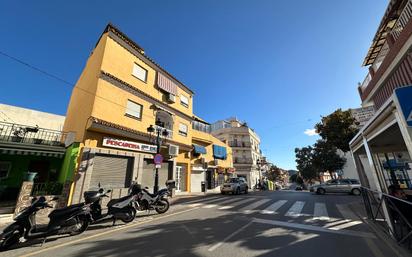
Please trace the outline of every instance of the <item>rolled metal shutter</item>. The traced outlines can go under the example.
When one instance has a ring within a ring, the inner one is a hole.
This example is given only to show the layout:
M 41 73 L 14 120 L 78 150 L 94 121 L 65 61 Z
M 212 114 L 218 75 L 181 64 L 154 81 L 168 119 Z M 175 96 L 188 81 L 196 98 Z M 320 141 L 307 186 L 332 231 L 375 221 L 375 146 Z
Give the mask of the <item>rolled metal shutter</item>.
M 107 155 L 96 155 L 94 158 L 94 164 L 90 184 L 90 188 L 97 187 L 99 182 L 100 182 L 101 187 L 110 188 L 127 188 L 130 186 L 132 174 L 132 159 L 127 157 L 123 157 Z
M 140 182 L 144 187 L 149 187 L 149 190 L 153 190 L 155 173 L 155 167 L 152 159 L 144 159 L 144 161 L 142 175 Z M 165 188 L 165 183 L 167 180 L 172 178 L 172 172 L 174 172 L 170 169 L 173 167 L 173 163 L 169 162 L 163 162 L 159 171 L 159 189 L 164 188 Z

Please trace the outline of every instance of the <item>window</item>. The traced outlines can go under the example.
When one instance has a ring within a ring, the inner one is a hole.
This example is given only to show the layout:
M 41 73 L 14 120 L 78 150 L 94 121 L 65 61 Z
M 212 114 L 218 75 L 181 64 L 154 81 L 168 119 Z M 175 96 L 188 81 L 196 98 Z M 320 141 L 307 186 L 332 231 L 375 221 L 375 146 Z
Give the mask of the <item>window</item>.
M 130 100 L 128 100 L 127 103 L 126 112 L 125 114 L 126 116 L 138 119 L 141 119 L 142 111 L 142 105 L 136 103 Z
M 187 136 L 188 130 L 188 126 L 182 123 L 180 123 L 179 126 L 179 135 L 186 136 Z
M 132 74 L 132 75 L 141 80 L 144 82 L 148 81 L 147 80 L 147 73 L 148 71 L 139 65 L 135 63 L 134 64 Z
M 0 179 L 4 179 L 8 177 L 9 172 L 11 168 L 11 162 L 0 162 Z
M 346 185 L 351 184 L 350 181 L 351 180 L 345 179 L 342 180 L 341 179 L 339 183 L 341 184 L 345 184 Z
M 186 96 L 182 95 L 180 95 L 180 101 L 181 105 L 186 106 L 184 107 L 189 107 L 189 100 Z

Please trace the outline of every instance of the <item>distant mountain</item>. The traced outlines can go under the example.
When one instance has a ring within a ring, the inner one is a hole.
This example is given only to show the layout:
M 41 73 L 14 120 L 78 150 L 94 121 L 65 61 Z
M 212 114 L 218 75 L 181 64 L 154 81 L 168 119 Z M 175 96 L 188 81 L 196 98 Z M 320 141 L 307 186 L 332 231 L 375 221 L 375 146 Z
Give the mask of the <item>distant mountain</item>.
M 296 170 L 288 170 L 289 176 L 291 176 L 299 172 Z

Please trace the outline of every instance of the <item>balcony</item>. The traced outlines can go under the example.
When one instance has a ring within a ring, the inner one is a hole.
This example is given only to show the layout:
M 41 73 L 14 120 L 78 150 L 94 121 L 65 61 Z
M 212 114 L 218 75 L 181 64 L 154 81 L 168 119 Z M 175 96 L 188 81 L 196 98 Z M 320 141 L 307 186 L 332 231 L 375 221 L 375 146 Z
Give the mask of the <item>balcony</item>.
M 165 138 L 170 139 L 174 138 L 173 137 L 173 131 L 169 129 L 156 125 L 153 126 L 157 132 L 157 130 L 162 130 L 166 129 L 167 133 L 168 131 L 168 136 Z
M 47 129 L 19 124 L 10 123 L 4 122 L 0 122 L 0 142 L 10 142 L 26 144 L 46 145 L 51 146 L 60 146 L 64 147 L 68 132 L 67 133 L 60 131 Z
M 236 164 L 246 164 L 253 165 L 254 163 L 252 158 L 239 158 L 235 157 L 233 160 L 233 163 Z
M 229 141 L 229 146 L 232 147 L 242 147 L 249 148 L 251 147 L 251 143 L 249 142 L 243 142 Z
M 412 1 L 410 0 L 409 0 L 402 11 L 402 12 L 394 26 L 391 32 L 392 35 L 394 40 L 396 41 L 399 37 L 401 33 L 405 27 L 407 23 L 408 23 L 412 16 Z

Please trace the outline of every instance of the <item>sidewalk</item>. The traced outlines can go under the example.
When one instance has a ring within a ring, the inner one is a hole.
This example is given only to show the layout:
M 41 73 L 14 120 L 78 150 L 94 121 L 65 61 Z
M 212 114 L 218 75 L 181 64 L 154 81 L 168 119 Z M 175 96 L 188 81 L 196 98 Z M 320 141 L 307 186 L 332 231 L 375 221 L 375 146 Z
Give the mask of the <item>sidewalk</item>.
M 348 204 L 349 209 L 354 213 L 373 231 L 376 236 L 397 254 L 396 257 L 412 257 L 412 253 L 403 247 L 397 244 L 397 242 L 390 236 L 391 235 L 380 226 L 373 221 L 368 219 L 366 213 L 365 208 L 363 202 L 358 202 L 360 203 L 354 203 Z

